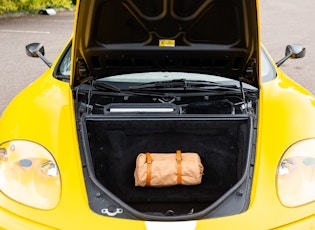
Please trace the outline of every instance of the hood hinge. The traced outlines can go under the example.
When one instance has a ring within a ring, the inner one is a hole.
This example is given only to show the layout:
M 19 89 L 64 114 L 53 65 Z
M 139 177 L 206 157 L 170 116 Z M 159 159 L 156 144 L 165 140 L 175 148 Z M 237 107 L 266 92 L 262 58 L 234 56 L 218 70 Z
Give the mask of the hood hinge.
M 256 64 L 256 60 L 255 58 L 251 58 L 248 62 L 246 66 L 244 77 L 246 79 L 252 81 L 257 81 L 255 80 Z
M 89 75 L 89 71 L 85 62 L 82 58 L 78 58 L 77 61 L 77 79 L 79 83 L 80 81 L 80 84 L 87 81 L 85 80 L 90 77 Z

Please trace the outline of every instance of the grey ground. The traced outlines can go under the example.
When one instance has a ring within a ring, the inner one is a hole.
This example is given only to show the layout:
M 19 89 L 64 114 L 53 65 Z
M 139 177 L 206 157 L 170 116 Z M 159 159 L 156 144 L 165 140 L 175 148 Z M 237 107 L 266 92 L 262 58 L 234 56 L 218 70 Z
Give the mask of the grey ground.
M 54 60 L 72 33 L 74 12 L 59 12 L 54 16 L 40 15 L 13 17 L 0 17 L 0 115 L 11 99 L 20 91 L 41 75 L 48 67 L 38 59 L 28 58 L 25 53 L 25 45 L 34 42 L 40 42 L 45 45 L 46 53 L 46 57 L 51 60 Z M 261 38 L 263 43 L 275 61 L 281 59 L 284 55 L 285 46 L 288 44 L 300 44 L 306 46 L 306 57 L 302 59 L 290 60 L 285 63 L 280 67 L 291 77 L 314 94 L 315 94 L 315 80 L 313 67 L 315 66 L 315 27 L 313 23 L 315 20 L 315 15 L 313 11 L 315 8 L 315 0 L 261 0 Z

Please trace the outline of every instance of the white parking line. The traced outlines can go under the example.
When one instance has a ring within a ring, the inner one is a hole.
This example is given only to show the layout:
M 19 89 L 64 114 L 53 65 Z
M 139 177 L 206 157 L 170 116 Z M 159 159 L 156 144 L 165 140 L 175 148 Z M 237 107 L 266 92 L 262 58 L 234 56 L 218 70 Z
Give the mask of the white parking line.
M 50 34 L 50 32 L 44 31 L 35 31 L 19 30 L 0 30 L 0 32 L 15 33 L 28 33 L 43 34 Z

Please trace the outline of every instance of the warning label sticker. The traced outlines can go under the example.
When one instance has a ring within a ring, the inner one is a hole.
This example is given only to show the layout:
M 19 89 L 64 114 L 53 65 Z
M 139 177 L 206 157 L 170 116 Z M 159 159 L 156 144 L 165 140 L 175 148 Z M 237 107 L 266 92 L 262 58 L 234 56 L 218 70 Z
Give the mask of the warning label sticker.
M 159 40 L 159 47 L 175 47 L 175 40 L 166 39 L 163 39 Z

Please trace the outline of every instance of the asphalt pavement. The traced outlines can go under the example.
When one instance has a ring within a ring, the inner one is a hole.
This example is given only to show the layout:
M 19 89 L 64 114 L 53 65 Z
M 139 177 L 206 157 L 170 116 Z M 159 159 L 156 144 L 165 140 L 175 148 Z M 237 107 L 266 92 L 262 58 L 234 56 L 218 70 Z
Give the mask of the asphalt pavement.
M 274 60 L 277 61 L 284 57 L 285 47 L 289 44 L 298 44 L 303 45 L 306 49 L 306 56 L 301 59 L 289 60 L 282 65 L 281 68 L 285 73 L 312 93 L 315 94 L 315 72 L 313 68 L 315 67 L 315 24 L 314 26 L 315 18 L 314 10 L 315 8 L 315 0 L 260 0 L 261 10 L 260 8 L 261 16 L 261 40 Z
M 30 43 L 37 42 L 44 44 L 45 50 L 45 56 L 51 61 L 55 60 L 57 56 L 72 34 L 73 27 L 74 11 L 63 11 L 54 16 L 42 15 L 20 16 L 0 17 L 0 53 L 0 114 L 15 95 L 19 93 L 24 88 L 38 78 L 48 67 L 38 58 L 31 58 L 26 55 L 25 46 Z
M 46 56 L 49 60 L 53 61 L 56 57 L 71 35 L 73 27 L 74 12 L 69 11 L 59 12 L 55 16 L 43 15 L 39 15 L 12 17 L 0 17 L 0 93 L 0 116 L 4 109 L 16 94 L 39 77 L 48 67 L 40 60 L 26 56 L 25 51 L 25 45 L 34 42 L 39 42 L 45 45 Z M 280 67 L 292 78 L 310 91 L 315 95 L 315 83 L 313 67 L 315 66 L 315 26 L 312 25 L 315 20 L 315 15 L 313 11 L 315 8 L 315 0 L 260 0 L 261 10 L 261 38 L 263 43 L 275 61 L 280 60 L 284 55 L 286 45 L 291 44 L 300 44 L 306 46 L 306 57 L 301 59 L 289 60 Z

